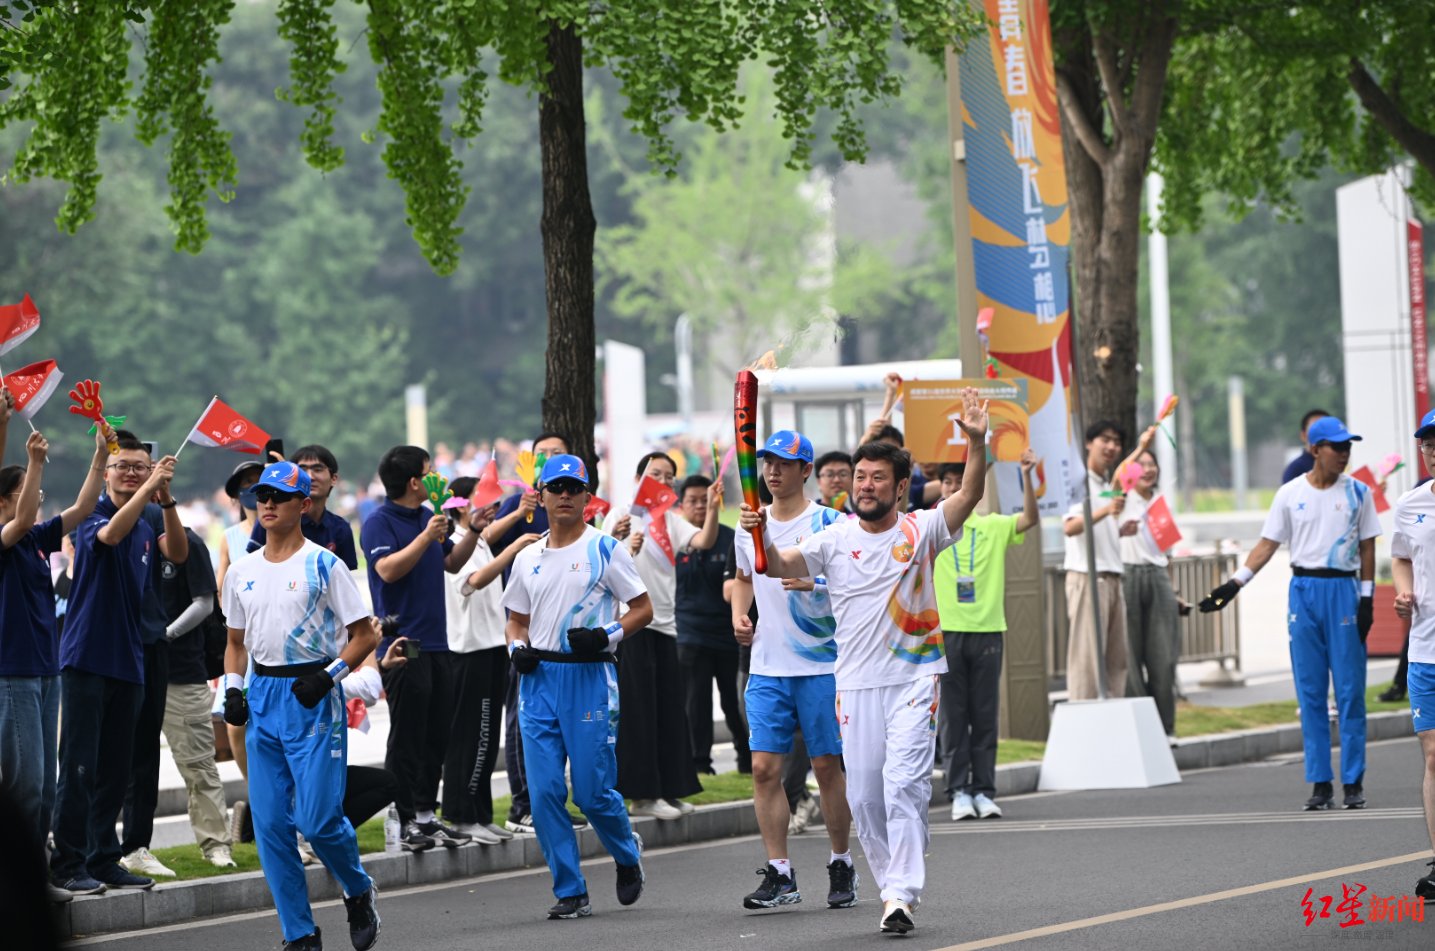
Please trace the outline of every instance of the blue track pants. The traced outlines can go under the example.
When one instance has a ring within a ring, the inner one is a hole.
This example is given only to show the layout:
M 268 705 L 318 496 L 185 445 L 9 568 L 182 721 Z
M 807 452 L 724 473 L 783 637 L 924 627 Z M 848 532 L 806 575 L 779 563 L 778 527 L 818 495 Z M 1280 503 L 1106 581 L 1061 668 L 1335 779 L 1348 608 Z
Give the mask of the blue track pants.
M 1332 782 L 1330 721 L 1326 697 L 1333 678 L 1341 742 L 1341 782 L 1346 785 L 1363 782 L 1366 741 L 1366 649 L 1359 637 L 1356 619 L 1359 595 L 1358 583 L 1352 578 L 1294 577 L 1289 587 L 1289 641 L 1304 740 L 1305 779 L 1309 783 Z

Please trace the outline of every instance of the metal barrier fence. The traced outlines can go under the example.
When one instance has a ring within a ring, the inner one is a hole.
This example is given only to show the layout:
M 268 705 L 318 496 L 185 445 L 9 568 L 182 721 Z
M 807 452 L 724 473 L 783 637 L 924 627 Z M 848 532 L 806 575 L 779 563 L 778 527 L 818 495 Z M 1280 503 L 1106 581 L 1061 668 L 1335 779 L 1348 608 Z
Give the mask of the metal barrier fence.
M 1220 660 L 1229 668 L 1238 670 L 1240 665 L 1240 642 L 1239 613 L 1235 608 L 1203 615 L 1194 607 L 1197 602 L 1236 570 L 1240 556 L 1233 554 L 1209 554 L 1170 559 L 1173 585 L 1178 594 L 1193 605 L 1190 615 L 1179 618 L 1180 662 Z M 1065 571 L 1058 565 L 1044 567 L 1046 619 L 1047 667 L 1052 678 L 1063 678 L 1066 674 L 1068 619 L 1065 591 Z

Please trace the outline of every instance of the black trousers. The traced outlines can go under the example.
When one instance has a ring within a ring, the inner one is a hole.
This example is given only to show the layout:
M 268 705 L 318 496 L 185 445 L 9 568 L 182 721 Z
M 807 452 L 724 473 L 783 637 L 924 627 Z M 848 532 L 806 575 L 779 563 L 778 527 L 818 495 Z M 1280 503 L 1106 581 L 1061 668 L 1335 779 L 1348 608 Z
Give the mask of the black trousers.
M 811 795 L 807 786 L 807 777 L 811 767 L 810 760 L 802 733 L 799 729 L 794 734 L 792 751 L 784 757 L 783 768 L 783 786 L 788 800 L 790 812 L 795 813 L 799 804 Z
M 1410 637 L 1407 632 L 1402 649 L 1401 656 L 1392 682 L 1393 686 L 1404 692 L 1408 690 L 1408 661 Z
M 740 767 L 745 762 L 750 766 L 751 756 L 748 743 L 748 728 L 739 704 L 737 689 L 737 673 L 738 655 L 736 650 L 724 650 L 706 646 L 677 644 L 677 656 L 684 680 L 685 702 L 694 767 L 699 772 L 713 773 L 711 750 L 713 742 L 712 690 L 716 679 L 721 708 L 733 741 Z
M 166 703 L 169 674 L 169 642 L 163 640 L 143 647 L 144 677 L 143 698 L 136 723 L 131 760 L 132 766 L 123 811 L 124 838 L 121 848 L 125 855 L 139 848 L 150 846 L 157 803 L 160 762 L 160 738 Z
M 519 674 L 510 665 L 507 671 L 504 698 L 504 751 L 505 765 L 510 792 L 510 817 L 528 816 L 530 812 L 530 802 L 527 785 L 522 741 L 518 719 Z
M 343 802 L 344 815 L 355 829 L 394 802 L 397 790 L 397 781 L 391 772 L 384 768 L 350 765 L 346 768 L 346 787 Z
M 1004 634 L 998 633 L 966 633 L 944 632 L 949 673 L 941 675 L 939 705 L 941 751 L 948 795 L 952 799 L 959 793 L 995 795 L 995 773 L 999 723 L 999 696 Z
M 489 824 L 493 822 L 491 779 L 495 768 L 502 725 L 502 707 L 508 679 L 507 648 L 497 647 L 472 652 L 451 654 L 454 671 L 454 702 L 449 744 L 444 764 L 443 815 L 448 822 Z
M 447 749 L 453 709 L 453 678 L 452 657 L 447 651 L 424 651 L 416 658 L 382 673 L 390 714 L 390 721 L 385 766 L 395 777 L 398 787 L 394 802 L 398 809 L 400 821 L 406 823 L 414 819 L 416 812 L 438 808 L 437 790 Z
M 617 650 L 620 714 L 616 748 L 618 768 L 617 790 L 627 799 L 678 799 L 701 791 L 693 761 L 684 704 L 682 677 L 678 663 L 675 637 L 648 628 L 626 637 Z

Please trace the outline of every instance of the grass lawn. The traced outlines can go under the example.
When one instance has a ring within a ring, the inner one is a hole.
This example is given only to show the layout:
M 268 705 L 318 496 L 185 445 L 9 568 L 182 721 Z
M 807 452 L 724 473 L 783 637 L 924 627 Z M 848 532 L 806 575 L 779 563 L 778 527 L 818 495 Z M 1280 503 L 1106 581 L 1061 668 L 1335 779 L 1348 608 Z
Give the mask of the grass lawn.
M 1176 717 L 1176 733 L 1179 738 L 1250 729 L 1280 724 L 1298 723 L 1300 718 L 1297 701 L 1292 699 L 1234 708 L 1203 707 L 1184 703 L 1178 705 Z M 1367 713 L 1375 713 L 1408 709 L 1407 701 L 1383 702 L 1378 700 L 1377 695 L 1390 687 L 1390 682 L 1368 685 L 1366 695 Z

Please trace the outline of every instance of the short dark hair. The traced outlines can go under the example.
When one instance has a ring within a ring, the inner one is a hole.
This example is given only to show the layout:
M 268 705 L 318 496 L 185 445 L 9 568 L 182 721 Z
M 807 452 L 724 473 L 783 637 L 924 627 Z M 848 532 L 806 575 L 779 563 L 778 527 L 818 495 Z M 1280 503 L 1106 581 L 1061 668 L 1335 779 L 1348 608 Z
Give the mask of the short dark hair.
M 1116 421 L 1109 419 L 1099 419 L 1086 427 L 1085 434 L 1085 442 L 1089 443 L 1107 431 L 1115 434 L 1124 447 L 1127 440 L 1125 431 Z
M 140 451 L 150 455 L 150 449 L 132 432 L 125 429 L 115 429 L 114 433 L 119 451 Z
M 388 497 L 395 498 L 403 495 L 410 480 L 421 477 L 424 465 L 430 457 L 428 452 L 417 446 L 402 445 L 394 447 L 387 451 L 381 459 L 378 469 L 378 475 Z
M 949 474 L 955 474 L 959 481 L 963 478 L 965 470 L 965 463 L 943 463 L 938 470 L 938 481 L 944 481 Z
M 685 497 L 688 490 L 693 489 L 699 489 L 705 491 L 713 484 L 713 480 L 705 475 L 699 474 L 689 475 L 681 484 L 678 495 L 680 500 Z
M 823 468 L 830 463 L 835 462 L 845 463 L 850 469 L 853 465 L 852 457 L 849 453 L 839 450 L 834 450 L 825 453 L 818 457 L 814 465 L 814 471 L 820 473 Z
M 26 468 L 18 465 L 10 465 L 0 468 L 0 497 L 8 496 L 18 489 L 26 472 Z
M 884 424 L 871 441 L 894 440 L 899 448 L 905 445 L 903 434 L 901 430 L 890 424 Z M 855 454 L 852 458 L 854 465 L 858 458 Z
M 564 434 L 553 431 L 544 431 L 537 435 L 533 440 L 533 445 L 535 446 L 544 441 L 550 439 L 557 439 L 563 442 L 565 452 L 571 452 L 573 445 L 572 441 Z
M 1319 418 L 1332 416 L 1333 415 L 1322 409 L 1310 409 L 1301 417 L 1300 431 L 1304 435 L 1311 422 Z
M 654 451 L 648 453 L 641 458 L 636 469 L 636 477 L 641 478 L 644 474 L 649 463 L 655 459 L 663 459 L 673 466 L 675 473 L 676 473 L 677 466 L 673 459 L 666 452 L 658 451 Z
M 453 496 L 461 498 L 469 498 L 473 494 L 478 482 L 477 478 L 465 476 L 453 479 L 448 486 Z
M 861 461 L 887 461 L 892 468 L 894 479 L 899 482 L 910 478 L 912 465 L 911 455 L 905 449 L 884 442 L 870 441 L 859 446 L 852 456 L 854 465 Z
M 339 469 L 338 463 L 332 452 L 322 445 L 313 444 L 301 447 L 291 456 L 290 461 L 298 464 L 306 460 L 314 460 L 325 466 L 332 473 L 337 473 Z

